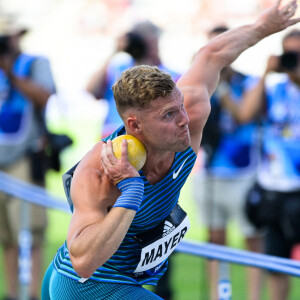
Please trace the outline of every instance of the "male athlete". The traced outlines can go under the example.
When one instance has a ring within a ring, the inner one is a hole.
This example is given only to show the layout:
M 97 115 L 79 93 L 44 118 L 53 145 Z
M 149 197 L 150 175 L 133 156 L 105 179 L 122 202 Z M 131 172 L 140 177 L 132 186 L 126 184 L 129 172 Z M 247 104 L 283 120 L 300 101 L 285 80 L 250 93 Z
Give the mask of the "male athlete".
M 189 226 L 185 212 L 177 204 L 180 191 L 194 164 L 201 140 L 202 131 L 210 111 L 210 98 L 218 82 L 220 71 L 235 60 L 243 51 L 268 36 L 300 21 L 300 19 L 291 19 L 295 13 L 297 5 L 294 0 L 279 9 L 280 1 L 262 13 L 254 24 L 240 27 L 217 36 L 198 52 L 189 70 L 181 78 L 176 85 L 168 74 L 155 67 L 139 66 L 128 69 L 114 85 L 113 89 L 118 111 L 125 124 L 107 138 L 99 142 L 84 156 L 82 160 L 65 175 L 65 186 L 69 202 L 73 213 L 68 232 L 66 243 L 61 247 L 47 271 L 43 284 L 42 299 L 64 300 L 69 299 L 162 299 L 141 286 L 145 284 L 155 285 L 167 268 L 167 258 L 184 236 Z M 127 142 L 122 143 L 122 158 L 118 161 L 113 154 L 111 140 L 115 137 L 125 133 L 134 135 L 144 143 L 147 151 L 147 160 L 142 170 L 138 173 L 129 163 L 127 157 Z

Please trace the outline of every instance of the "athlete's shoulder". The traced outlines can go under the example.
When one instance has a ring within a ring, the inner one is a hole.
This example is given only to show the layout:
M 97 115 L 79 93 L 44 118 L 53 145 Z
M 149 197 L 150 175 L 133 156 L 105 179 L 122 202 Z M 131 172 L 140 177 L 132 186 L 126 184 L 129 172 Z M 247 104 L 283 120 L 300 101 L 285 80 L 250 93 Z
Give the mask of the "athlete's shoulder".
M 79 163 L 74 171 L 74 177 L 79 173 L 89 173 L 93 170 L 97 170 L 101 171 L 102 170 L 101 159 L 101 155 L 102 145 L 105 143 L 101 140 L 102 141 L 97 142 L 84 156 Z
M 84 204 L 85 208 L 99 206 L 103 201 L 107 203 L 107 199 L 115 199 L 118 195 L 118 190 L 104 173 L 103 168 L 101 162 L 101 151 L 104 141 L 99 141 L 83 158 L 78 165 L 75 170 L 73 174 L 72 182 L 71 186 L 70 193 L 74 206 L 76 207 L 80 206 L 81 208 Z

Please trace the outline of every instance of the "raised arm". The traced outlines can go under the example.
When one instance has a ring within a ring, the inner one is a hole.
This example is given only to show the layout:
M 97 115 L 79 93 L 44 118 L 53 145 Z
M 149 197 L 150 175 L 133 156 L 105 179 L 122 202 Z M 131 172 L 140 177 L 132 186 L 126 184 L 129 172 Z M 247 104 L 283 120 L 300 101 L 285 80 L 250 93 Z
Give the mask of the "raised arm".
M 273 6 L 261 13 L 261 14 L 253 24 L 239 27 L 228 31 L 215 37 L 205 46 L 198 51 L 190 68 L 181 78 L 177 84 L 184 94 L 185 100 L 185 104 L 190 120 L 190 129 L 193 151 L 198 151 L 201 139 L 202 131 L 208 116 L 210 109 L 209 100 L 217 85 L 221 71 L 224 67 L 229 65 L 244 51 L 266 37 L 272 34 L 280 31 L 300 21 L 300 18 L 296 19 L 292 19 L 297 9 L 297 0 L 292 0 L 280 9 L 281 0 L 278 0 Z

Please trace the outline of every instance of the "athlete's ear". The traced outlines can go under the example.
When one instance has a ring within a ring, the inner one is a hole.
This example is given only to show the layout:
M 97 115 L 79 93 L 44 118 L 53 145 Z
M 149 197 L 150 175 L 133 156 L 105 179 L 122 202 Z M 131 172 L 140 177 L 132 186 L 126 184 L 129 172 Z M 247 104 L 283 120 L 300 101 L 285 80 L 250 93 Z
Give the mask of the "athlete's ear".
M 127 120 L 127 125 L 130 130 L 131 131 L 137 133 L 141 132 L 140 131 L 140 123 L 137 117 L 128 117 Z

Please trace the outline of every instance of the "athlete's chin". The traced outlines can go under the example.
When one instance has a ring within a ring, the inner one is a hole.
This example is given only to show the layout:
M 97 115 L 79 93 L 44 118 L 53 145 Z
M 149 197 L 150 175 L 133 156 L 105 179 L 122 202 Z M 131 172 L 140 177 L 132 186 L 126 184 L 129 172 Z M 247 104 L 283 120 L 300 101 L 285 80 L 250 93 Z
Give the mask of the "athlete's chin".
M 178 145 L 178 149 L 177 152 L 180 152 L 185 150 L 190 146 L 191 142 L 189 134 L 187 135 L 183 138 L 179 139 Z

